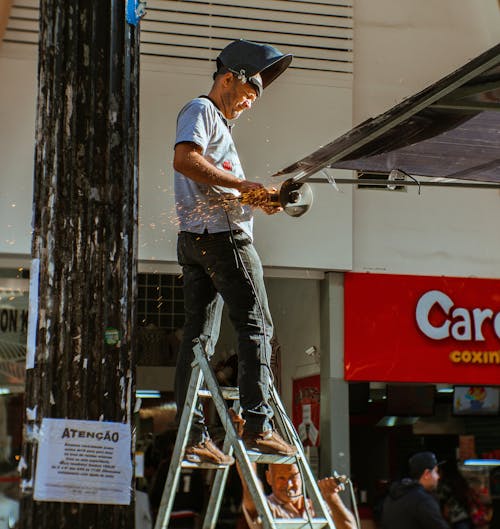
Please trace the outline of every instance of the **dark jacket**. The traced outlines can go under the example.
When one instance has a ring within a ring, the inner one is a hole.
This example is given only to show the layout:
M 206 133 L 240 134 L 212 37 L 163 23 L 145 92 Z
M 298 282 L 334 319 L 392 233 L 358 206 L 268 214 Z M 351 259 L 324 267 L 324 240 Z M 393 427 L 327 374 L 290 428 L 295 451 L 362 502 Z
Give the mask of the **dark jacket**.
M 384 502 L 382 514 L 382 529 L 449 529 L 449 526 L 442 516 L 438 502 L 430 493 L 426 491 L 418 481 L 412 480 L 407 478 L 392 484 L 389 493 Z

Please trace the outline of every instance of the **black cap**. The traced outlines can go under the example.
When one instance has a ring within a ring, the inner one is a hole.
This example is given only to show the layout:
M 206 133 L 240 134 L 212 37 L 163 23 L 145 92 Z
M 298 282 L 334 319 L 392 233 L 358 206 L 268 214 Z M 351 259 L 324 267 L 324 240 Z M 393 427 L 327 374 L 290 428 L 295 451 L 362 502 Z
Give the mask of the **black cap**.
M 433 452 L 427 451 L 422 451 L 424 452 L 419 452 L 410 457 L 408 461 L 409 467 L 409 472 L 410 476 L 414 479 L 419 479 L 422 475 L 426 469 L 432 470 L 444 461 L 438 462 L 436 456 Z
M 217 70 L 216 74 L 229 71 L 240 77 L 243 82 L 249 82 L 256 87 L 258 94 L 287 69 L 291 62 L 293 56 L 290 54 L 283 54 L 276 48 L 270 45 L 257 43 L 241 39 L 232 42 L 223 49 L 217 58 Z M 262 81 L 262 87 L 258 81 L 253 79 L 256 74 L 260 74 Z

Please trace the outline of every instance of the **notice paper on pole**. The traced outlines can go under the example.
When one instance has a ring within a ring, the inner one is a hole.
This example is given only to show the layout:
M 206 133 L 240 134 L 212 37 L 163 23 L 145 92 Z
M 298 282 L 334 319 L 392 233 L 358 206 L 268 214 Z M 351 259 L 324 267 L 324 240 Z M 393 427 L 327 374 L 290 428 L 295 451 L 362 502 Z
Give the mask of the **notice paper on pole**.
M 34 499 L 38 501 L 46 501 L 125 505 L 130 505 L 132 473 L 130 425 L 113 422 L 74 420 L 43 418 L 41 426 L 34 489 Z

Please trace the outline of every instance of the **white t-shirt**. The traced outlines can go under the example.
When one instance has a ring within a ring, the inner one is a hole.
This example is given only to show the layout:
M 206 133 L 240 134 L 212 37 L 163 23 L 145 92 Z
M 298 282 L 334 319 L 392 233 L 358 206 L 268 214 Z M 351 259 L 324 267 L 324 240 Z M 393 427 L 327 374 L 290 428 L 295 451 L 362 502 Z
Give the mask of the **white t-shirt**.
M 232 229 L 241 229 L 252 239 L 253 217 L 253 208 L 247 205 L 243 205 L 237 200 L 226 201 L 224 195 L 238 196 L 239 192 L 235 189 L 199 183 L 174 170 L 174 181 L 176 208 L 180 231 L 202 233 L 206 230 L 210 233 L 215 233 L 229 231 L 228 218 Z M 230 173 L 239 179 L 244 180 L 245 176 L 233 141 L 228 123 L 212 101 L 205 97 L 200 97 L 190 101 L 182 108 L 177 119 L 176 144 L 185 142 L 194 143 L 200 147 L 205 158 L 216 167 Z M 226 217 L 225 208 L 228 214 Z

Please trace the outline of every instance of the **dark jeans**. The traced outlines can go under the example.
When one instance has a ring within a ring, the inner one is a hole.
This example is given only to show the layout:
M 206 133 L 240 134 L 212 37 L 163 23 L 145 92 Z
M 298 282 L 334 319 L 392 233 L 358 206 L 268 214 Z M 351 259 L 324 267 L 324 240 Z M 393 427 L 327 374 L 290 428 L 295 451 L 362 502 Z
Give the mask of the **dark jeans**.
M 223 304 L 227 304 L 230 319 L 238 335 L 238 380 L 243 417 L 246 421 L 246 430 L 260 432 L 272 428 L 272 411 L 268 403 L 271 380 L 270 367 L 271 347 L 270 342 L 273 332 L 273 326 L 268 305 L 260 259 L 249 237 L 241 232 L 234 232 L 234 239 L 239 253 L 234 248 L 229 232 L 200 234 L 180 232 L 178 238 L 178 260 L 183 270 L 185 317 L 184 333 L 178 356 L 175 380 L 175 395 L 179 417 L 182 412 L 189 383 L 193 358 L 193 340 L 200 337 L 211 357 L 218 338 Z M 201 406 L 196 410 L 191 437 L 194 442 L 207 435 Z

